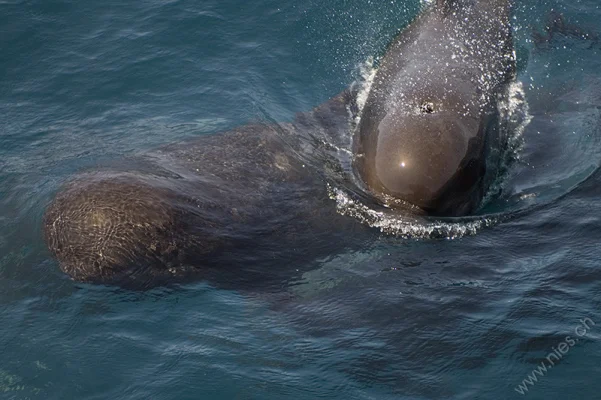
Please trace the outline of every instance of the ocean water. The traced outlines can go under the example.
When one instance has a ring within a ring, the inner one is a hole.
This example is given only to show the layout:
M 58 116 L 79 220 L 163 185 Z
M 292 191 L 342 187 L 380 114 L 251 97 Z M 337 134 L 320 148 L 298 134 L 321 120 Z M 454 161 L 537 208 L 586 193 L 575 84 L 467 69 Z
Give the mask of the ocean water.
M 373 226 L 373 236 L 362 248 L 321 258 L 300 280 L 276 293 L 223 289 L 204 282 L 140 291 L 75 283 L 62 274 L 43 243 L 41 227 L 43 212 L 61 185 L 76 173 L 169 143 L 225 130 L 250 122 L 285 123 L 354 84 L 365 85 L 371 60 L 382 54 L 390 40 L 425 6 L 418 1 L 310 0 L 302 2 L 259 0 L 248 2 L 236 0 L 107 2 L 44 0 L 0 0 L 0 399 L 300 399 L 600 399 L 598 377 L 601 372 L 601 185 L 601 6 L 597 0 L 527 0 L 516 2 L 513 21 L 518 69 L 512 118 L 512 150 L 494 193 L 480 211 L 466 221 L 438 221 L 408 226 L 348 203 L 345 193 L 334 187 L 332 206 Z M 538 41 L 553 9 L 565 15 L 563 30 Z

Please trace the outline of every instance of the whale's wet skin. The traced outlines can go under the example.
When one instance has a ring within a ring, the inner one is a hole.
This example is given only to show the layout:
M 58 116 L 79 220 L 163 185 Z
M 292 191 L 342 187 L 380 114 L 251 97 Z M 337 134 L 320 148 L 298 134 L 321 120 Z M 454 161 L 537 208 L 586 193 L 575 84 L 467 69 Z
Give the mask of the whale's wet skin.
M 43 220 L 47 243 L 60 262 L 62 270 L 75 279 L 88 282 L 148 284 L 193 275 L 205 278 L 222 269 L 242 276 L 247 262 L 220 262 L 222 252 L 228 260 L 236 252 L 261 255 L 266 240 L 267 255 L 281 253 L 270 245 L 276 237 L 291 238 L 290 245 L 280 241 L 282 248 L 317 249 L 321 241 L 330 243 L 329 251 L 337 247 L 334 230 L 343 231 L 355 221 L 344 221 L 327 202 L 324 188 L 329 179 L 328 164 L 337 164 L 320 147 L 320 142 L 330 143 L 354 130 L 352 153 L 356 181 L 375 199 L 408 214 L 465 215 L 476 210 L 496 174 L 508 132 L 500 129 L 499 104 L 509 98 L 509 84 L 515 75 L 515 60 L 510 24 L 510 3 L 506 0 L 440 0 L 426 10 L 395 38 L 383 58 L 363 107 L 359 110 L 356 90 L 348 90 L 308 113 L 299 115 L 292 124 L 250 126 L 161 149 L 145 171 L 130 167 L 127 174 L 112 172 L 85 175 L 69 183 L 50 206 Z M 353 115 L 361 112 L 360 123 L 353 127 Z M 167 169 L 161 176 L 151 171 Z M 296 260 L 287 249 L 287 260 Z
M 0 397 L 13 399 L 118 398 L 466 399 L 533 398 L 595 398 L 598 394 L 600 243 L 601 78 L 600 12 L 596 2 L 515 2 L 506 25 L 497 1 L 457 1 L 442 8 L 434 2 L 278 1 L 77 2 L 0 2 L 0 253 Z M 456 174 L 472 155 L 483 156 L 476 175 Z M 439 184 L 447 180 L 470 183 L 454 194 Z M 435 132 L 445 133 L 447 147 L 436 147 Z M 536 381 L 527 379 L 542 362 L 545 368 Z M 466 103 L 466 123 L 454 107 Z M 468 145 L 472 138 L 491 139 L 481 145 Z M 390 58 L 395 47 L 409 57 Z M 592 321 L 582 336 L 581 319 Z M 472 61 L 459 69 L 460 55 Z M 493 47 L 484 38 L 500 37 Z M 468 106 L 483 106 L 482 115 Z M 413 25 L 422 35 L 410 35 Z
M 507 96 L 507 84 L 514 76 L 514 57 L 509 15 L 510 7 L 508 1 L 441 1 L 418 18 L 393 41 L 383 59 L 367 101 L 355 139 L 356 159 L 355 165 L 362 180 L 372 192 L 394 207 L 394 200 L 404 200 L 433 215 L 463 215 L 473 212 L 478 206 L 490 179 L 487 162 L 492 157 L 491 150 L 504 145 L 497 126 L 499 97 Z
M 332 133 L 344 132 L 348 129 L 349 113 L 356 109 L 354 93 L 345 92 L 306 115 L 300 115 L 293 124 L 281 124 L 276 127 L 263 124 L 246 126 L 230 131 L 162 148 L 131 160 L 127 173 L 112 169 L 85 174 L 68 183 L 49 207 L 44 217 L 47 244 L 60 262 L 61 269 L 76 280 L 147 287 L 194 277 L 214 281 L 240 281 L 252 286 L 270 282 L 269 274 L 281 277 L 297 269 L 298 261 L 330 254 L 333 248 L 344 249 L 361 236 L 360 223 L 337 213 L 328 197 L 325 181 L 336 174 L 325 152 L 320 151 L 320 144 Z M 256 270 L 253 266 L 260 259 L 269 260 L 274 266 Z M 348 239 L 355 232 L 358 238 Z M 310 130 L 310 135 L 300 134 Z

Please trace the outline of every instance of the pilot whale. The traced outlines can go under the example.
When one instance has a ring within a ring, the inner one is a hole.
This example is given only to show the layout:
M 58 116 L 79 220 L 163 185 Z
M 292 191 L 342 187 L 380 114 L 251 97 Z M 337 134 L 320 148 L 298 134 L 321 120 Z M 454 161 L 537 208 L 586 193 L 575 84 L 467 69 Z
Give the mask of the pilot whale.
M 46 244 L 64 272 L 76 281 L 143 287 L 193 278 L 216 282 L 255 285 L 269 281 L 279 285 L 317 257 L 331 255 L 332 251 L 364 245 L 371 231 L 355 219 L 338 214 L 326 188 L 337 169 L 323 143 L 335 143 L 355 130 L 353 141 L 353 172 L 366 193 L 384 204 L 411 203 L 428 213 L 439 215 L 463 215 L 475 209 L 487 185 L 487 156 L 498 141 L 495 125 L 495 106 L 514 70 L 508 0 L 438 0 L 394 39 L 382 60 L 358 124 L 353 128 L 354 114 L 358 113 L 356 93 L 350 89 L 288 123 L 271 125 L 253 124 L 163 147 L 122 161 L 119 165 L 83 172 L 66 183 L 47 207 L 43 224 Z

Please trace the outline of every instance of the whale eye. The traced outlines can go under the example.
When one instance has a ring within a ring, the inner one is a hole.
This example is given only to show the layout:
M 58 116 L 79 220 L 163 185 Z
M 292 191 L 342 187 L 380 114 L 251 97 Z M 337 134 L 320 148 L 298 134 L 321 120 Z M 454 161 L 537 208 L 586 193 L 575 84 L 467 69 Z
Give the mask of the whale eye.
M 420 110 L 422 114 L 431 114 L 435 111 L 434 108 L 434 104 L 431 102 L 425 101 L 427 102 L 422 103 L 420 107 Z

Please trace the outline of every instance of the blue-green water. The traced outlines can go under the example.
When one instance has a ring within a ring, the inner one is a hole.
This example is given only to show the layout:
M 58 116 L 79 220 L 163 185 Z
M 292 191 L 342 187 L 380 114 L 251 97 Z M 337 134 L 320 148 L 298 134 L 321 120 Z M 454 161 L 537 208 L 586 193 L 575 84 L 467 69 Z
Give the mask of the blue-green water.
M 360 66 L 370 57 L 380 55 L 397 30 L 406 25 L 422 6 L 418 1 L 372 1 L 348 0 L 289 2 L 262 0 L 98 2 L 0 0 L 0 399 L 421 399 L 600 398 L 598 378 L 601 371 L 601 216 L 601 45 L 594 35 L 600 35 L 601 6 L 595 1 L 516 1 L 514 24 L 519 73 L 532 119 L 520 139 L 523 147 L 504 179 L 503 194 L 484 209 L 496 221 L 455 240 L 393 237 L 376 230 L 365 248 L 326 257 L 294 287 L 282 287 L 282 294 L 224 290 L 203 282 L 142 292 L 74 283 L 64 276 L 46 249 L 41 234 L 42 213 L 62 183 L 77 172 L 173 141 L 224 130 L 252 121 L 284 122 L 330 98 L 358 79 Z M 551 8 L 560 11 L 583 32 L 554 36 L 549 43 L 534 44 L 531 30 L 542 31 Z

